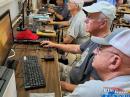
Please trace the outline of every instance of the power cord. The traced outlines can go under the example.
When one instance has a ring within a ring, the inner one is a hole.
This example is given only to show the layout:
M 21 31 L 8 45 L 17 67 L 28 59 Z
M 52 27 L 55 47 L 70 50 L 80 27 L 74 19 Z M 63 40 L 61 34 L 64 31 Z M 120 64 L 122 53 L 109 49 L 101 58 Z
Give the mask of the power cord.
M 7 57 L 10 58 L 11 58 L 15 56 L 15 52 L 12 48 L 11 50 L 13 53 L 13 55 Z

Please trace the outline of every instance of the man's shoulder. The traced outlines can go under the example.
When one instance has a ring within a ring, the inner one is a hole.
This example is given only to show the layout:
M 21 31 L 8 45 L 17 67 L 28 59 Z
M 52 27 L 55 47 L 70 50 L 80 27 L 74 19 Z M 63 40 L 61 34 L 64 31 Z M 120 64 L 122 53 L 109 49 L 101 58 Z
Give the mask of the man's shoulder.
M 76 19 L 77 17 L 77 21 L 85 20 L 86 18 L 86 17 L 85 13 L 81 10 L 77 13 Z
M 89 80 L 91 81 L 87 81 L 83 84 L 78 85 L 72 94 L 72 95 L 76 95 L 78 97 L 86 97 L 87 94 L 87 97 L 101 97 L 99 96 L 101 92 L 102 90 L 103 92 L 102 84 L 103 82 L 99 80 Z
M 96 46 L 97 48 L 98 44 L 93 42 L 91 39 L 91 37 L 89 40 L 79 46 L 84 46 L 82 47 L 87 48 L 90 47 L 88 48 L 95 47 Z

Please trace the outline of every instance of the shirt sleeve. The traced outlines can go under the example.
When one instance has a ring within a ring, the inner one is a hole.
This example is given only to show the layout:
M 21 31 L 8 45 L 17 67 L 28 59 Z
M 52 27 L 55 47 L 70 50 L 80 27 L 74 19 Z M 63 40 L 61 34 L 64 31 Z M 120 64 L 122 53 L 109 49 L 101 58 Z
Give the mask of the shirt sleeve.
M 102 83 L 104 82 L 96 80 L 90 80 L 92 81 L 88 81 L 83 84 L 78 85 L 75 89 L 70 95 L 64 97 L 102 97 L 103 91 L 103 84 Z
M 84 43 L 80 45 L 80 49 L 83 53 L 84 51 L 89 44 L 90 44 L 91 40 L 90 38 L 89 40 Z
M 85 30 L 85 24 L 83 20 L 79 18 L 75 19 L 73 19 L 68 29 L 67 34 L 68 35 L 69 35 L 75 39 L 80 36 L 81 38 L 81 36 L 85 36 L 86 35 Z M 82 34 L 84 35 L 81 35 Z
M 69 35 L 75 39 L 77 38 L 79 31 L 79 23 L 78 25 L 75 21 L 75 23 L 72 24 L 72 22 L 70 25 L 67 32 L 67 35 Z

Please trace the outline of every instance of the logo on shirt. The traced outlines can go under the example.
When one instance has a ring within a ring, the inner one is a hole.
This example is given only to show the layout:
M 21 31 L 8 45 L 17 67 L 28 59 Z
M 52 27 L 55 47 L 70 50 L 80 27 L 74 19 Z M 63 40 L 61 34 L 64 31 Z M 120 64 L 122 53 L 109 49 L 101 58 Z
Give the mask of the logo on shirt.
M 116 87 L 108 88 L 110 87 L 105 87 L 103 92 L 105 92 L 100 96 L 103 97 L 130 97 L 130 90 L 128 90 L 126 91 L 120 88 Z

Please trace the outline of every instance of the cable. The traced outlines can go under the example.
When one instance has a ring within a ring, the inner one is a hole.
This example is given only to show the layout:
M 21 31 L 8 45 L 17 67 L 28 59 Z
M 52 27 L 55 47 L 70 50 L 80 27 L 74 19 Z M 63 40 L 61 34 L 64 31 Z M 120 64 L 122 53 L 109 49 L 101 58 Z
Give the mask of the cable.
M 22 19 L 22 15 L 21 15 L 13 22 L 12 27 L 13 27 Z
M 10 58 L 11 58 L 15 56 L 15 52 L 12 48 L 11 50 L 13 53 L 13 55 L 7 57 Z

